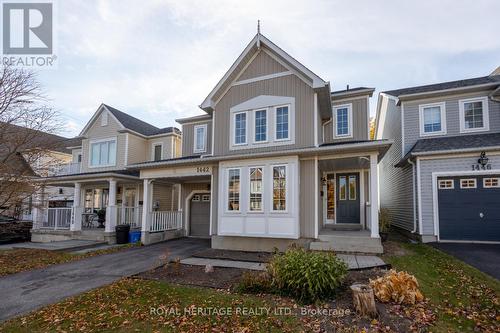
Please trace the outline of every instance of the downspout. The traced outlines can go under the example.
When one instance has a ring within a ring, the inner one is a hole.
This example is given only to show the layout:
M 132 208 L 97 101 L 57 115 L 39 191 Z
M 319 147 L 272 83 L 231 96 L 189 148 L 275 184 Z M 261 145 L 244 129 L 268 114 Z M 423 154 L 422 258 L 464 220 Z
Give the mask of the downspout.
M 415 187 L 415 163 L 409 159 L 408 158 L 408 162 L 412 165 L 412 189 L 413 209 L 413 221 L 414 227 L 411 233 L 416 233 L 417 229 L 417 217 L 416 206 Z

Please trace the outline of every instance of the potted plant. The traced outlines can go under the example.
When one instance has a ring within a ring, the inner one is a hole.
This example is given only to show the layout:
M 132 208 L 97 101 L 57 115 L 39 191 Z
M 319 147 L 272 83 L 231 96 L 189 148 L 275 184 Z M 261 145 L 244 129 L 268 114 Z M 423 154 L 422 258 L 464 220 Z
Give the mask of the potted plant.
M 104 209 L 100 209 L 96 211 L 96 214 L 98 218 L 98 222 L 99 224 L 98 228 L 104 228 L 104 224 L 106 217 L 106 210 Z
M 386 208 L 382 208 L 379 212 L 379 232 L 382 242 L 383 242 L 387 241 L 391 225 L 390 211 Z

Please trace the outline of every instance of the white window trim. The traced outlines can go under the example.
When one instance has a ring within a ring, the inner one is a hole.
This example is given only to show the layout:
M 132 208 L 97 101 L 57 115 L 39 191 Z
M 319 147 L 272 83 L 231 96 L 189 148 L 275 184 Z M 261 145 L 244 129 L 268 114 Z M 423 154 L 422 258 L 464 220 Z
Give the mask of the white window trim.
M 465 133 L 478 132 L 489 131 L 490 127 L 489 126 L 489 116 L 488 97 L 477 97 L 475 98 L 471 98 L 467 99 L 459 100 L 460 127 L 460 133 Z M 477 128 L 468 128 L 470 129 L 465 128 L 465 103 L 478 102 L 478 101 L 482 102 L 483 118 L 483 127 Z
M 271 164 L 270 167 L 270 171 L 271 189 L 270 194 L 271 192 L 270 199 L 270 210 L 269 210 L 271 214 L 288 214 L 289 210 L 289 185 L 290 187 L 289 180 L 289 171 L 288 164 Z M 273 186 L 274 178 L 274 168 L 277 167 L 283 167 L 281 166 L 285 167 L 285 210 L 274 210 L 273 200 L 274 198 L 273 194 L 274 190 L 274 184 Z
M 438 188 L 442 190 L 449 190 L 454 189 L 454 180 L 450 179 L 442 179 L 438 181 Z M 441 184 L 443 183 L 450 182 L 451 180 L 451 187 L 442 186 Z
M 234 168 L 232 167 L 227 169 L 226 174 L 225 180 L 226 194 L 226 199 L 224 204 L 225 206 L 225 213 L 230 214 L 241 214 L 242 212 L 242 203 L 241 199 L 242 195 L 242 168 Z M 239 206 L 238 210 L 229 210 L 228 205 L 229 207 L 229 198 L 230 194 L 229 187 L 229 175 L 231 170 L 238 170 L 239 172 L 239 193 L 238 191 Z
M 419 105 L 419 118 L 420 136 L 423 137 L 433 136 L 444 135 L 447 133 L 446 119 L 446 103 L 444 102 L 441 102 L 437 103 L 423 104 Z M 433 132 L 425 132 L 424 129 L 424 109 L 427 108 L 432 107 L 436 107 L 436 106 L 440 108 L 441 118 L 441 131 Z
M 473 189 L 477 188 L 477 182 L 476 178 L 461 178 L 460 181 L 460 188 L 463 189 Z M 473 181 L 474 183 L 474 185 L 470 187 L 469 186 L 465 186 L 465 188 L 462 183 L 464 181 L 468 181 L 466 182 Z
M 160 160 L 163 160 L 164 156 L 163 147 L 163 143 L 161 142 L 154 142 L 156 143 L 152 143 L 152 148 L 151 161 L 155 161 L 155 147 L 157 146 L 161 146 L 161 149 Z
M 285 105 L 280 105 L 274 106 L 274 141 L 279 142 L 283 142 L 290 141 L 291 139 L 291 105 L 289 104 L 283 104 Z M 288 137 L 286 138 L 278 139 L 277 136 L 277 108 L 287 107 L 288 109 L 287 115 L 288 129 Z
M 333 132 L 334 138 L 352 138 L 353 136 L 353 118 L 352 103 L 348 104 L 336 105 L 332 107 L 333 111 L 332 119 L 334 124 L 333 128 L 334 134 Z M 347 108 L 348 112 L 348 133 L 346 134 L 339 135 L 338 133 L 337 120 L 337 110 L 340 109 L 345 109 L 343 108 Z
M 207 148 L 207 124 L 202 124 L 198 125 L 195 125 L 194 127 L 193 140 L 194 138 L 193 145 L 193 152 L 196 153 L 201 153 L 206 152 Z M 204 129 L 203 138 L 203 147 L 202 149 L 198 149 L 197 146 L 197 134 L 198 136 L 197 130 L 198 128 L 202 128 Z
M 235 146 L 244 146 L 248 144 L 249 128 L 249 120 L 248 111 L 244 111 L 240 112 L 235 112 L 233 115 L 232 123 L 233 125 L 231 129 L 232 133 L 231 135 L 232 137 L 232 145 Z M 237 143 L 236 142 L 236 116 L 240 114 L 245 114 L 245 142 Z
M 89 151 L 88 160 L 88 167 L 91 168 L 99 168 L 116 166 L 118 154 L 118 150 L 117 137 L 110 137 L 112 138 L 97 139 L 91 140 L 90 139 L 89 144 L 88 153 Z M 92 145 L 97 143 L 101 143 L 104 142 L 115 142 L 115 164 L 97 165 L 92 165 Z
M 266 174 L 265 170 L 265 166 L 248 166 L 248 206 L 247 213 L 250 214 L 264 214 L 265 210 L 265 178 Z M 259 168 L 262 170 L 261 188 L 262 186 L 261 197 L 261 210 L 251 210 L 251 178 L 251 169 L 256 169 Z
M 483 188 L 500 188 L 500 178 L 496 177 L 486 177 L 488 178 L 483 178 Z M 492 179 L 497 179 L 497 184 L 496 186 L 492 185 L 490 186 L 486 186 L 486 180 L 494 180 Z
M 268 114 L 269 116 L 268 108 L 259 108 L 261 109 L 257 109 L 253 110 L 253 137 L 253 144 L 259 145 L 260 144 L 265 144 L 269 142 L 269 119 Z M 256 126 L 256 116 L 258 111 L 263 111 L 265 112 L 266 122 L 266 140 L 258 141 L 256 139 L 256 133 L 257 135 Z

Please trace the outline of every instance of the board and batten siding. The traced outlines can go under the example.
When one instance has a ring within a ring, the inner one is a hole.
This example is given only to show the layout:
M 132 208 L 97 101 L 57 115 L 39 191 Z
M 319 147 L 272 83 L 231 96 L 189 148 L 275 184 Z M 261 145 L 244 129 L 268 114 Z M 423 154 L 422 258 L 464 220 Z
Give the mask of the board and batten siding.
M 474 176 L 475 172 L 471 170 L 473 165 L 476 164 L 479 156 L 479 151 L 477 154 L 466 157 L 447 157 L 438 159 L 424 160 L 420 161 L 421 198 L 422 210 L 422 223 L 423 235 L 434 235 L 434 218 L 433 195 L 432 172 L 451 172 L 462 171 L 468 175 Z M 488 154 L 489 162 L 492 166 L 492 169 L 500 170 L 500 155 L 496 155 Z M 465 174 L 463 178 L 468 178 Z
M 248 66 L 238 79 L 237 81 L 241 81 L 258 77 L 287 71 L 287 68 L 282 65 L 265 52 L 261 50 L 251 63 Z
M 348 99 L 340 101 L 332 101 L 332 121 L 323 126 L 324 134 L 324 143 L 342 142 L 349 141 L 353 141 L 368 140 L 368 124 L 369 120 L 368 109 L 368 98 L 358 98 L 350 100 Z M 352 126 L 353 136 L 348 138 L 335 138 L 335 126 L 333 114 L 333 107 L 340 105 L 344 105 L 347 104 L 352 104 Z
M 401 111 L 400 107 L 396 105 L 394 100 L 383 96 L 381 107 L 386 110 L 385 124 L 381 133 L 381 139 L 392 139 L 394 142 L 382 160 L 379 165 L 380 197 L 380 206 L 389 210 L 393 225 L 409 231 L 413 230 L 414 221 L 413 202 L 413 188 L 412 184 L 413 178 L 412 174 L 413 170 L 411 165 L 404 168 L 396 168 L 394 165 L 398 163 L 401 159 L 402 142 L 401 123 Z
M 413 146 L 417 140 L 422 139 L 420 136 L 419 109 L 419 105 L 424 104 L 445 102 L 446 114 L 446 125 L 447 135 L 426 136 L 422 138 L 463 135 L 468 135 L 481 133 L 500 132 L 500 103 L 492 100 L 488 98 L 489 114 L 489 131 L 466 133 L 460 133 L 459 104 L 459 100 L 477 97 L 484 97 L 490 94 L 491 90 L 487 91 L 456 95 L 437 97 L 436 98 L 403 102 L 404 122 L 404 156 Z
M 212 120 L 205 121 L 200 121 L 200 122 L 184 124 L 182 127 L 182 156 L 202 155 L 211 154 L 212 150 Z M 194 153 L 194 127 L 198 125 L 203 125 L 207 125 L 207 132 L 206 151 L 202 153 Z
M 300 212 L 299 216 L 300 220 L 300 236 L 303 238 L 315 238 L 315 222 L 317 224 L 315 211 L 317 208 L 315 204 L 315 197 L 316 193 L 315 184 L 315 160 L 309 159 L 309 160 L 300 160 L 300 180 L 299 178 L 300 188 L 299 196 L 300 202 Z
M 125 141 L 126 133 L 117 133 L 121 128 L 112 115 L 108 115 L 108 124 L 105 126 L 101 126 L 101 122 L 102 112 L 101 114 L 92 125 L 84 134 L 86 138 L 82 140 L 82 172 L 96 172 L 112 170 L 123 169 L 125 165 Z M 90 141 L 95 140 L 111 138 L 116 138 L 117 139 L 116 146 L 116 165 L 108 167 L 89 167 L 90 149 L 89 147 Z
M 314 93 L 312 88 L 295 75 L 289 75 L 287 76 L 259 81 L 235 86 L 231 87 L 227 94 L 219 101 L 215 108 L 215 122 L 214 151 L 215 155 L 249 154 L 270 151 L 274 151 L 293 148 L 314 147 Z M 295 144 L 269 146 L 257 148 L 237 149 L 230 150 L 231 135 L 230 130 L 230 108 L 260 95 L 295 97 Z

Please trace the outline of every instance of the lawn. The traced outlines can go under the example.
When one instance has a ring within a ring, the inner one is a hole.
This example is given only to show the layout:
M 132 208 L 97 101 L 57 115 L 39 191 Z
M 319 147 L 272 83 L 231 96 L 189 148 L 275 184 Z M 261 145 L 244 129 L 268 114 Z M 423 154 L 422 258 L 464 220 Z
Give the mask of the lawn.
M 451 256 L 424 244 L 416 244 L 400 243 L 399 246 L 407 253 L 397 256 L 385 256 L 384 260 L 398 270 L 403 270 L 415 275 L 426 298 L 430 299 L 429 304 L 438 318 L 431 329 L 434 332 L 466 332 L 470 331 L 495 332 L 500 332 L 500 282 Z
M 44 268 L 51 265 L 64 263 L 72 261 L 79 260 L 89 257 L 104 254 L 112 253 L 126 249 L 137 245 L 135 244 L 126 244 L 128 245 L 89 252 L 84 254 L 72 254 L 64 252 L 33 249 L 22 249 L 0 250 L 0 277 L 3 276 L 29 270 Z

